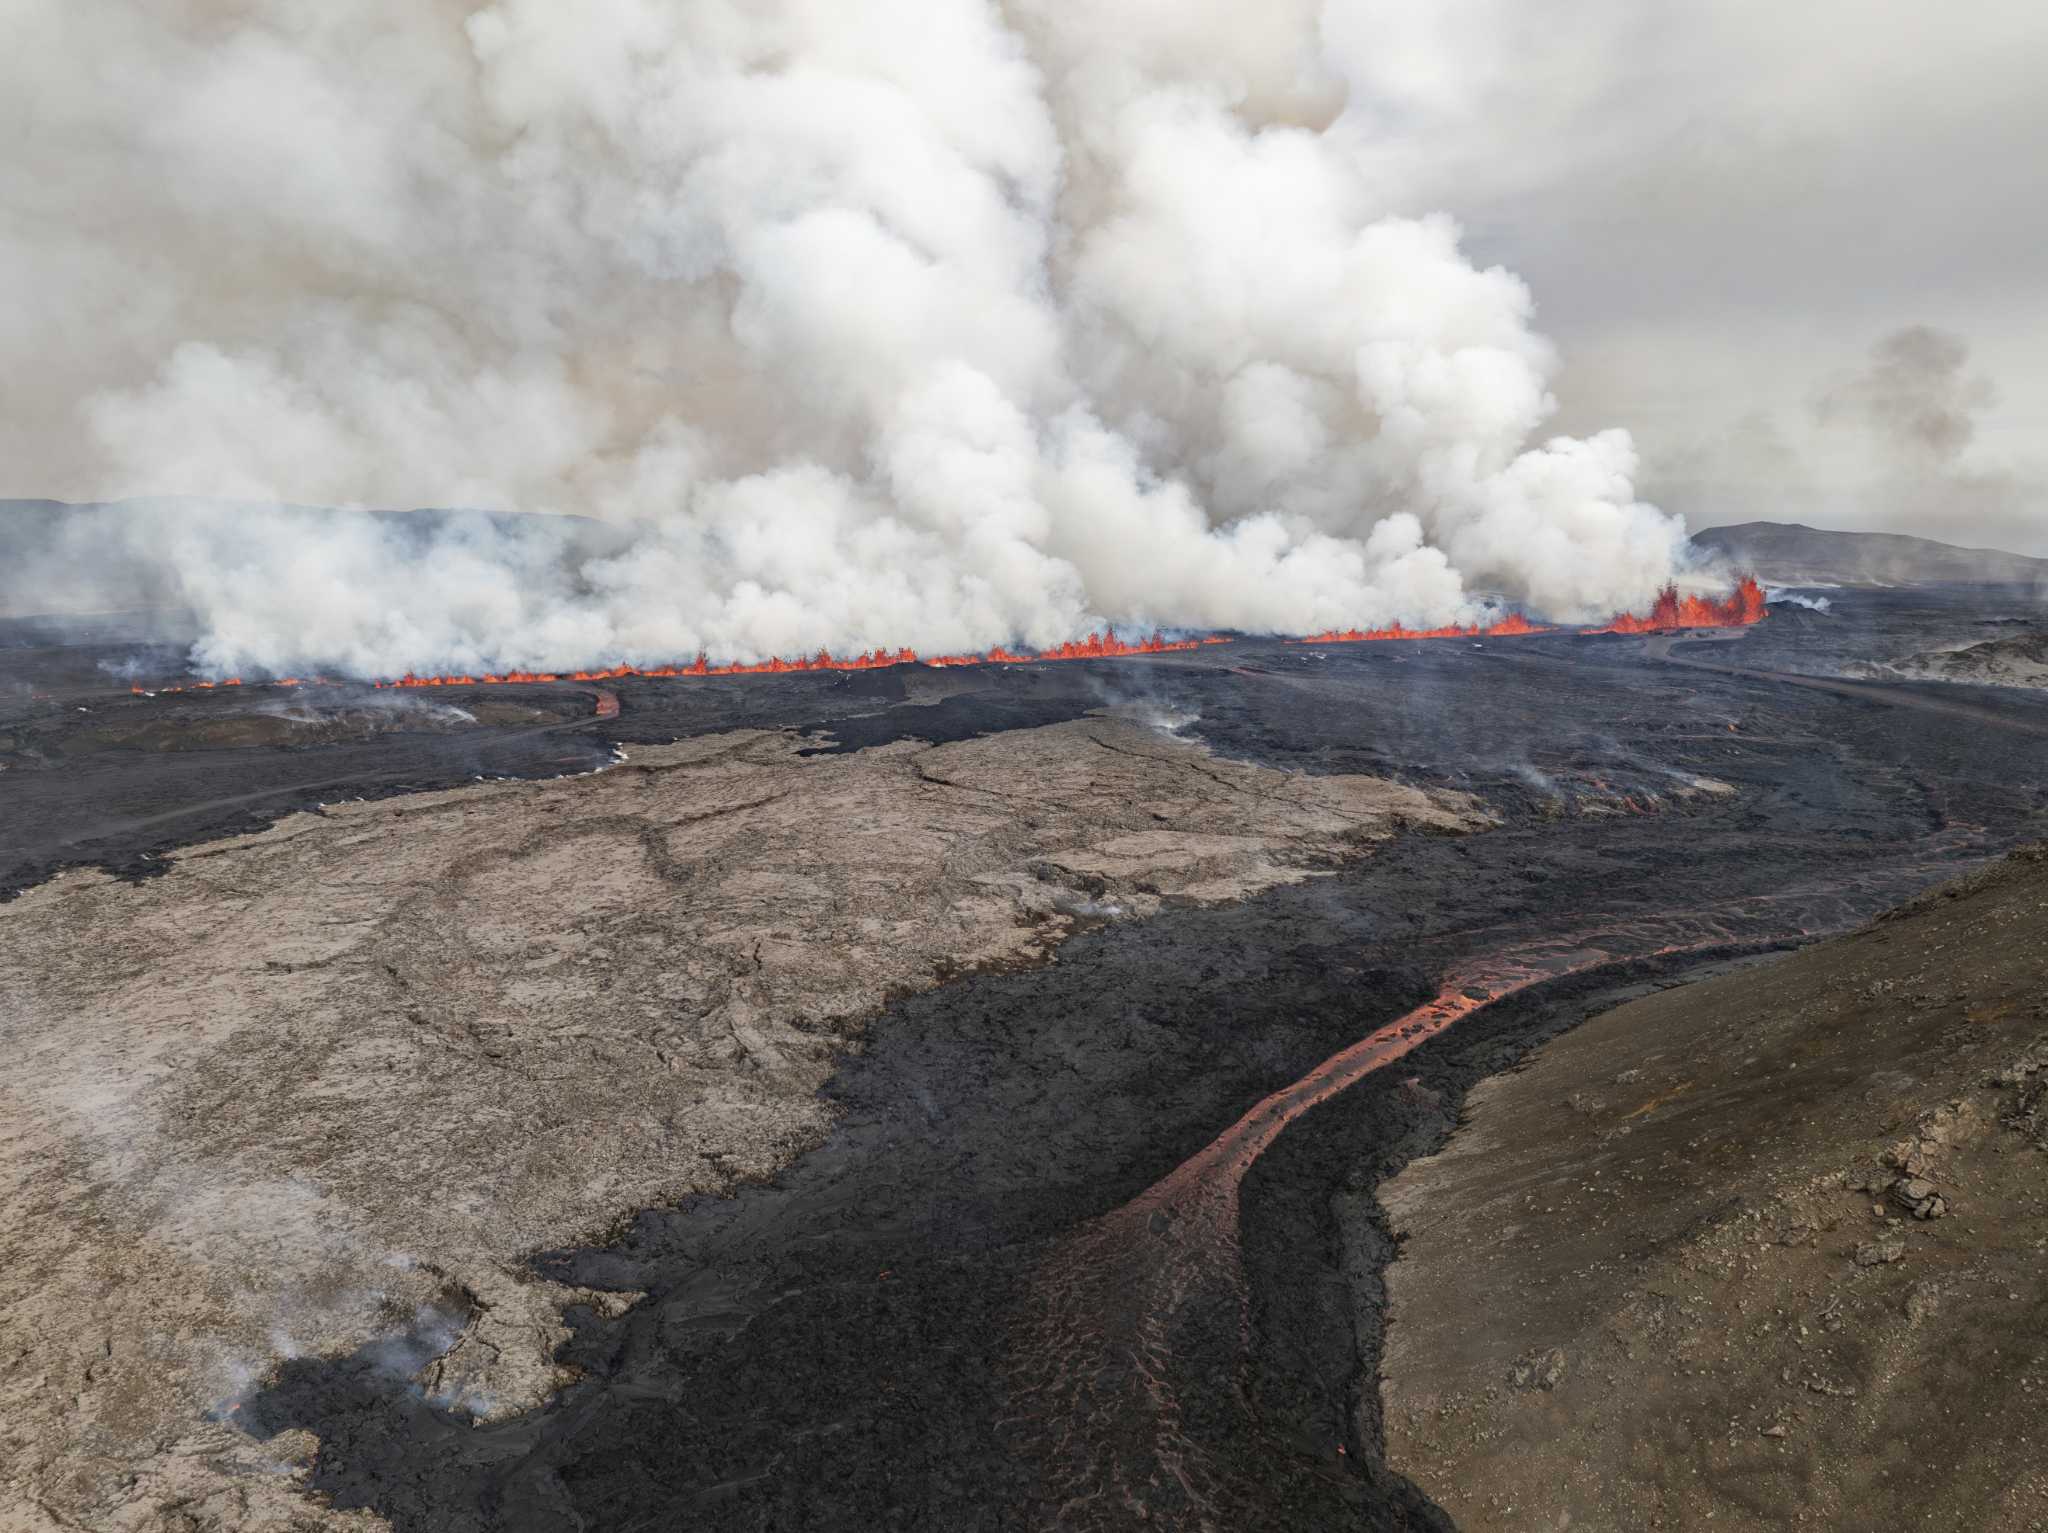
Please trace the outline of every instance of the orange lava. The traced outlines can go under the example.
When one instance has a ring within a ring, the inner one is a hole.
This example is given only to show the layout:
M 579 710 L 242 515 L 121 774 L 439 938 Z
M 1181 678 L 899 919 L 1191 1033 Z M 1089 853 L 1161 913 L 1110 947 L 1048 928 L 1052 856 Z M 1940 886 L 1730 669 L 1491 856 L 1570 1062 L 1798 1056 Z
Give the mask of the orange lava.
M 1512 614 L 1489 626 L 1450 626 L 1421 630 L 1394 624 L 1369 630 L 1333 630 L 1299 639 L 1299 643 L 1345 643 L 1393 640 L 1521 636 L 1552 631 L 1518 614 Z
M 998 646 L 984 655 L 951 655 L 926 658 L 924 664 L 938 667 L 959 666 L 987 663 L 1011 663 L 1097 659 L 1194 650 L 1206 643 L 1228 641 L 1220 636 L 1204 639 L 1168 640 L 1156 633 L 1151 638 L 1134 643 L 1121 640 L 1112 628 L 1101 634 L 1092 634 L 1084 640 L 1071 641 L 1046 651 L 1015 653 Z
M 1747 626 L 1759 622 L 1766 613 L 1765 592 L 1752 575 L 1740 578 L 1733 593 L 1725 599 L 1681 595 L 1674 584 L 1660 592 L 1648 615 L 1619 614 L 1606 625 L 1587 632 L 1636 634 L 1694 628 Z M 1512 614 L 1489 626 L 1449 626 L 1417 630 L 1397 623 L 1373 629 L 1330 630 L 1294 641 L 1312 644 L 1518 636 L 1552 631 L 1519 614 Z
M 172 685 L 146 689 L 139 685 L 131 685 L 131 694 L 148 696 L 162 693 L 199 692 L 241 687 L 245 684 L 241 678 L 236 677 L 218 681 L 200 681 L 182 685 Z M 278 684 L 297 685 L 295 681 Z
M 759 662 L 713 665 L 701 654 L 692 664 L 639 667 L 622 664 L 609 668 L 553 673 L 510 672 L 502 675 L 406 676 L 372 685 L 382 688 L 423 688 L 557 681 L 595 681 L 637 677 L 650 678 L 865 671 L 920 663 L 936 667 L 1112 658 L 1198 649 L 1203 644 L 1229 642 L 1220 635 L 1204 639 L 1168 640 L 1159 635 L 1137 642 L 1121 640 L 1112 630 L 1042 651 L 1015 652 L 999 646 L 985 653 L 921 657 L 912 649 L 876 650 L 852 656 L 837 656 L 825 650 L 791 660 L 775 657 Z
M 1766 614 L 1766 598 L 1763 588 L 1751 575 L 1743 575 L 1732 594 L 1724 599 L 1680 595 L 1675 585 L 1667 585 L 1656 600 L 1649 615 L 1618 614 L 1609 625 L 1592 631 L 1600 633 L 1638 634 L 1692 628 L 1741 627 L 1759 623 Z
M 1113 629 L 1042 651 L 1014 651 L 998 646 L 984 653 L 923 656 L 908 648 L 875 650 L 852 656 L 837 656 L 825 650 L 791 660 L 775 657 L 759 662 L 712 665 L 701 654 L 693 663 L 643 667 L 624 665 L 592 670 L 406 676 L 371 683 L 376 688 L 418 689 L 618 679 L 864 671 L 920 663 L 935 667 L 1089 660 L 1193 650 L 1230 642 L 1226 635 L 1170 640 L 1159 634 L 1136 642 L 1120 639 Z M 1682 595 L 1669 585 L 1659 595 L 1649 615 L 1620 614 L 1595 633 L 1647 633 L 1688 628 L 1746 626 L 1761 621 L 1766 609 L 1763 588 L 1747 574 L 1726 600 Z M 1397 624 L 1371 629 L 1331 630 L 1292 641 L 1311 644 L 1517 636 L 1553 632 L 1517 613 L 1490 624 L 1413 629 Z M 136 695 L 200 692 L 244 685 L 240 677 L 219 681 L 130 689 Z M 286 676 L 269 684 L 290 688 L 326 680 Z

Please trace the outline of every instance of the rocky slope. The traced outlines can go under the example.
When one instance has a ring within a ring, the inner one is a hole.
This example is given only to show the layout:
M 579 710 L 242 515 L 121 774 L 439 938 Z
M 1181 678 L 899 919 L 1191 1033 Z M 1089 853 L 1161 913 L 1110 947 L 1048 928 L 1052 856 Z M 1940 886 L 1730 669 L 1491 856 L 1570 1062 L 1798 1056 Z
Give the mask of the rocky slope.
M 2048 853 L 2038 846 L 1927 896 L 1860 932 L 1764 965 L 1625 1005 L 1545 1047 L 1523 1070 L 1486 1082 L 1468 1097 L 1468 1122 L 1436 1158 L 1415 1162 L 1383 1191 L 1405 1246 L 1389 1273 L 1390 1321 L 1382 1371 L 1388 1457 L 1469 1529 L 1768 1527 L 2041 1529 L 2048 1519 L 2048 903 Z
M 1963 548 L 1927 539 L 1895 534 L 1830 531 L 1791 523 L 1753 522 L 1704 529 L 1694 534 L 1694 542 L 1772 584 L 1902 585 L 1964 583 L 2039 585 L 2048 582 L 2048 561 L 1996 550 Z

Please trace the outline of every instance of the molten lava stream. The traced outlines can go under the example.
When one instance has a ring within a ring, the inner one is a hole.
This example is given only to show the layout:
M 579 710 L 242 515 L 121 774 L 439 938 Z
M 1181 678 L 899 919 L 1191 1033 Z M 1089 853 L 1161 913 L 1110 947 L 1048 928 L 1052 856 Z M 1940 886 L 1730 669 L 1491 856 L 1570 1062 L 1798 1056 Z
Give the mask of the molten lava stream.
M 984 653 L 923 656 L 908 648 L 837 657 L 824 649 L 813 656 L 711 665 L 703 654 L 692 663 L 637 667 L 622 663 L 608 668 L 560 673 L 519 671 L 477 674 L 407 675 L 370 683 L 378 689 L 412 689 L 548 683 L 562 680 L 589 682 L 625 678 L 671 678 L 868 670 L 920 664 L 938 668 L 1132 657 L 1194 650 L 1231 641 L 1224 634 L 1172 641 L 1157 633 L 1139 642 L 1123 640 L 1112 629 L 1045 650 L 1014 652 L 999 646 Z M 1680 595 L 1674 585 L 1664 588 L 1647 616 L 1621 614 L 1593 633 L 1647 633 L 1687 628 L 1746 626 L 1761 621 L 1766 611 L 1765 592 L 1752 576 L 1744 576 L 1726 600 Z M 1374 629 L 1331 630 L 1291 641 L 1306 644 L 1517 636 L 1552 632 L 1517 613 L 1485 626 L 1452 626 L 1421 630 L 1394 624 Z M 220 681 L 156 687 L 131 686 L 132 693 L 145 696 L 243 686 L 241 677 Z M 269 684 L 293 688 L 307 683 L 303 678 L 287 677 Z
M 911 648 L 879 649 L 845 657 L 823 650 L 790 661 L 776 656 L 762 661 L 712 665 L 701 653 L 693 663 L 640 667 L 621 663 L 609 667 L 558 672 L 511 670 L 503 673 L 406 675 L 368 683 L 374 688 L 403 690 L 599 681 L 628 678 L 680 678 L 865 671 L 917 664 L 938 667 L 1112 659 L 1191 651 L 1231 642 L 1226 635 L 1171 640 L 1158 633 L 1138 641 L 1122 640 L 1113 628 L 1044 650 L 1015 652 L 999 646 L 985 653 L 921 656 Z M 241 678 L 148 688 L 132 684 L 130 692 L 143 696 L 243 686 Z M 267 684 L 288 688 L 309 684 L 306 678 L 284 677 Z M 322 684 L 345 685 L 325 678 L 312 678 Z
M 1481 1009 L 1534 984 L 1631 960 L 1770 944 L 1823 927 L 1847 926 L 1927 876 L 1921 868 L 1840 880 L 1825 888 L 1779 892 L 1688 913 L 1624 921 L 1502 950 L 1455 971 L 1436 997 L 1327 1059 L 1295 1083 L 1262 1099 L 1208 1146 L 1128 1203 L 1064 1236 L 1036 1269 L 1013 1327 L 1008 1377 L 1013 1409 L 1005 1424 L 1020 1455 L 1046 1465 L 1062 1498 L 1062 1528 L 1127 1527 L 1136 1519 L 1163 1527 L 1231 1527 L 1258 1488 L 1237 1484 L 1228 1466 L 1187 1423 L 1191 1401 L 1213 1429 L 1217 1417 L 1241 1408 L 1237 1372 L 1250 1351 L 1249 1308 L 1238 1237 L 1240 1185 L 1257 1158 L 1298 1118 Z
M 1767 609 L 1764 589 L 1751 575 L 1743 575 L 1727 599 L 1680 595 L 1674 583 L 1659 592 L 1648 615 L 1618 614 L 1606 625 L 1586 632 L 1636 634 L 1692 628 L 1742 627 L 1762 621 Z M 1305 644 L 1324 644 L 1460 638 L 1506 637 L 1553 632 L 1515 613 L 1487 626 L 1449 626 L 1416 630 L 1397 623 L 1371 629 L 1330 630 L 1292 641 Z
M 1761 622 L 1767 611 L 1766 593 L 1753 576 L 1743 575 L 1731 596 L 1722 600 L 1693 596 L 1681 597 L 1675 585 L 1667 585 L 1660 593 L 1649 615 L 1618 614 L 1609 625 L 1592 632 L 1631 634 L 1694 628 L 1745 627 Z
M 1424 630 L 1410 628 L 1397 624 L 1366 630 L 1355 629 L 1330 630 L 1292 641 L 1304 644 L 1349 643 L 1400 640 L 1422 640 L 1454 638 L 1505 637 L 1547 633 L 1553 630 L 1534 623 L 1519 614 L 1512 614 L 1488 626 L 1447 626 Z
M 622 663 L 608 668 L 552 673 L 514 671 L 503 674 L 406 676 L 372 683 L 375 687 L 405 689 L 551 682 L 561 680 L 588 682 L 627 678 L 672 678 L 864 671 L 918 664 L 937 667 L 1107 659 L 1196 650 L 1208 644 L 1229 642 L 1222 636 L 1172 641 L 1159 634 L 1137 641 L 1122 640 L 1113 629 L 1042 651 L 1013 652 L 999 646 L 983 654 L 921 656 L 912 649 L 876 650 L 850 656 L 837 656 L 826 650 L 790 661 L 775 656 L 763 661 L 713 665 L 701 654 L 693 663 L 638 667 Z

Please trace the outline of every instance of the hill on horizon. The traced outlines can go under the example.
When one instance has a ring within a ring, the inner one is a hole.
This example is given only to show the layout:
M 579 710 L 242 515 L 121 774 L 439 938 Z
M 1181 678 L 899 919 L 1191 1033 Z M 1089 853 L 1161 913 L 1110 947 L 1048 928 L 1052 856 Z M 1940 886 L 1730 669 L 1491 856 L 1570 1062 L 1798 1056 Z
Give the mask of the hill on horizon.
M 1961 547 L 1911 535 L 1818 529 L 1795 523 L 1755 521 L 1703 529 L 1693 535 L 1694 544 L 1723 555 L 1731 564 L 1754 572 L 1761 580 L 1778 585 L 1823 584 L 1859 585 L 1972 584 L 2048 585 L 2048 560 L 1998 550 Z

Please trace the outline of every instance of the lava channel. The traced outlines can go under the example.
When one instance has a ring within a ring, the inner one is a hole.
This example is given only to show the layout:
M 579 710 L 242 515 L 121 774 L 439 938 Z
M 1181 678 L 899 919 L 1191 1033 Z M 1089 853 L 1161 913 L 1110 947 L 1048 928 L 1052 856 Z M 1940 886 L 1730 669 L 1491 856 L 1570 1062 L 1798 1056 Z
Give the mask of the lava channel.
M 1203 1149 L 1131 1201 L 1063 1236 L 1036 1267 L 1012 1326 L 1007 1381 L 1012 1407 L 1005 1423 L 1014 1453 L 1046 1467 L 1065 1529 L 1124 1529 L 1134 1524 L 1195 1530 L 1240 1526 L 1271 1490 L 1235 1472 L 1216 1446 L 1256 1431 L 1241 1380 L 1251 1351 L 1250 1308 L 1239 1236 L 1240 1190 L 1250 1167 L 1294 1121 L 1478 1011 L 1537 984 L 1632 961 L 1761 950 L 1825 931 L 1846 929 L 1927 880 L 1932 864 L 1806 890 L 1751 897 L 1695 912 L 1620 921 L 1570 936 L 1508 947 L 1457 969 L 1434 998 L 1332 1056 L 1292 1084 L 1264 1098 Z

